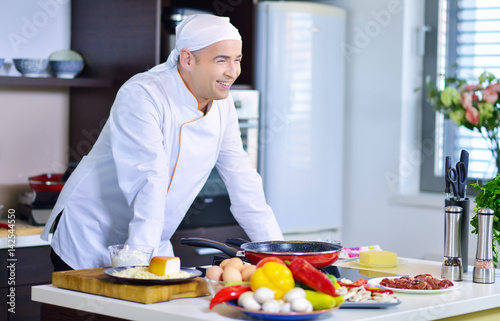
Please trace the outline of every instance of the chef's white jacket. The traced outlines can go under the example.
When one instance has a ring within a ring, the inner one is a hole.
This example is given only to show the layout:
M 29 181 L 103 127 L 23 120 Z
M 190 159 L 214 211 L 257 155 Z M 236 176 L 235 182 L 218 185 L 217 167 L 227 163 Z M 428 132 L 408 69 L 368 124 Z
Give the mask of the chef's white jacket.
M 252 166 L 242 145 L 236 110 L 231 96 L 223 100 L 214 101 L 206 115 L 199 111 L 197 101 L 187 88 L 175 67 L 166 71 L 161 65 L 146 72 L 134 76 L 120 88 L 105 126 L 89 154 L 83 158 L 66 183 L 60 195 L 42 234 L 42 239 L 47 240 L 56 216 L 63 211 L 51 244 L 55 252 L 72 268 L 79 269 L 112 265 L 106 246 L 123 243 L 151 245 L 155 248 L 155 255 L 174 256 L 169 240 L 203 186 L 215 165 L 227 188 L 231 203 L 230 210 L 252 241 L 279 240 L 283 238 L 272 210 L 266 203 L 260 176 Z

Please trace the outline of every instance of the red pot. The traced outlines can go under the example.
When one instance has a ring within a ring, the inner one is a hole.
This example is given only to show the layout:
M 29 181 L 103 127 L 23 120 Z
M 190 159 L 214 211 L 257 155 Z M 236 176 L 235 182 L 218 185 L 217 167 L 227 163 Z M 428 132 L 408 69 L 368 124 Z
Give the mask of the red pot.
M 32 190 L 36 192 L 61 192 L 61 191 L 65 183 L 61 181 L 63 174 L 53 174 L 47 173 L 49 174 L 44 174 L 36 176 L 29 177 L 29 185 Z

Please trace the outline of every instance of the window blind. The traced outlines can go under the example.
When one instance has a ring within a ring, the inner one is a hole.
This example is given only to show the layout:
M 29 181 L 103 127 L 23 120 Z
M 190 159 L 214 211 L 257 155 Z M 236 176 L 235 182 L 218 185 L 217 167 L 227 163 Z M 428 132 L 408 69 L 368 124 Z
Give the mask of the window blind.
M 448 43 L 447 70 L 454 69 L 458 78 L 474 81 L 486 70 L 492 73 L 500 79 L 500 1 L 482 0 L 449 0 L 449 33 L 447 39 Z M 453 146 L 452 151 L 447 150 L 452 159 L 458 160 L 462 148 L 470 152 L 469 178 L 486 179 L 492 178 L 496 171 L 494 160 L 486 142 L 482 137 L 481 133 L 458 127 L 452 121 L 445 121 L 443 132 L 448 134 L 443 141 L 444 145 Z M 435 162 L 439 167 L 435 171 L 443 173 L 442 162 Z M 440 151 L 445 150 L 442 145 Z

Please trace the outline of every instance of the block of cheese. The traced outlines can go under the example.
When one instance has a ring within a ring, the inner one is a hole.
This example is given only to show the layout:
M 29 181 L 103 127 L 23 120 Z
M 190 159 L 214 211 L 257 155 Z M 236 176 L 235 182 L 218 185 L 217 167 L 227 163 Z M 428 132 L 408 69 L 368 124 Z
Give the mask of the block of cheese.
M 151 259 L 150 264 L 148 268 L 149 272 L 153 273 L 159 276 L 166 276 L 181 272 L 180 271 L 180 258 L 178 257 L 156 256 Z
M 360 251 L 359 255 L 359 259 L 360 263 L 369 264 L 392 265 L 397 263 L 397 254 L 393 252 L 387 251 Z

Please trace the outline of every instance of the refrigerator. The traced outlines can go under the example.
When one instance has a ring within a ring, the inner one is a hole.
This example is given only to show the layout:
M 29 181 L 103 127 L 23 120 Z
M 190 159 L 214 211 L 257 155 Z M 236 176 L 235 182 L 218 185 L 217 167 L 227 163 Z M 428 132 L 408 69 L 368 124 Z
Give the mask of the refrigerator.
M 341 48 L 345 44 L 346 14 L 344 10 L 331 5 L 308 2 L 290 1 L 258 1 L 256 18 L 256 38 L 255 87 L 260 92 L 259 165 L 258 169 L 262 177 L 267 201 L 272 208 L 284 233 L 310 232 L 328 229 L 340 230 L 342 214 L 343 183 L 344 101 L 344 78 L 345 61 Z

